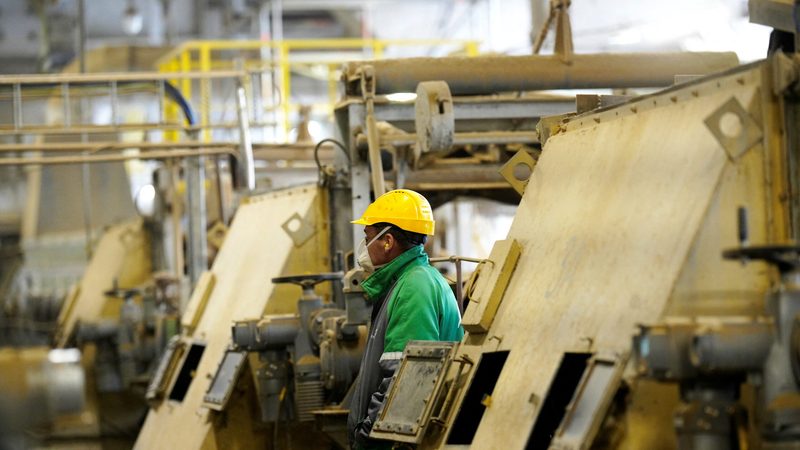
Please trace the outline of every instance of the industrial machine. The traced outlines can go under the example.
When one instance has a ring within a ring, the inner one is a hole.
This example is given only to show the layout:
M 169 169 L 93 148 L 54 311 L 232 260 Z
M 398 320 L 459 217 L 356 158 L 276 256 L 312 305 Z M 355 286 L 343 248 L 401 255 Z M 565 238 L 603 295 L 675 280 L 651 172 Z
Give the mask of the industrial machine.
M 3 375 L 0 390 L 0 448 L 28 448 L 43 445 L 41 437 L 47 434 L 58 420 L 74 418 L 82 412 L 86 402 L 84 387 L 86 379 L 84 369 L 81 365 L 81 352 L 75 348 L 67 349 L 51 349 L 44 347 L 30 347 L 21 349 L 4 348 L 0 350 L 0 369 Z
M 376 196 L 393 186 L 422 190 L 436 207 L 463 193 L 516 203 L 535 181 L 536 167 L 544 139 L 559 140 L 555 125 L 536 130 L 541 117 L 574 112 L 576 99 L 529 92 L 548 88 L 651 87 L 670 85 L 677 74 L 705 74 L 734 67 L 738 62 L 734 54 L 674 54 L 670 55 L 569 55 L 568 61 L 548 56 L 422 59 L 352 63 L 345 67 L 342 82 L 346 96 L 336 108 L 338 139 L 319 143 L 334 146 L 333 165 L 319 163 L 319 185 L 252 197 L 241 205 L 211 270 L 200 277 L 182 319 L 182 334 L 170 343 L 146 392 L 151 408 L 135 448 L 173 447 L 190 448 L 313 448 L 346 447 L 347 392 L 354 381 L 364 342 L 369 309 L 358 287 L 365 274 L 356 269 L 349 254 L 362 230 L 349 223 Z M 482 394 L 475 394 L 479 406 L 460 407 L 484 350 L 494 352 L 476 385 L 486 386 L 508 356 L 503 336 L 485 336 L 492 322 L 482 315 L 500 314 L 506 284 L 515 282 L 511 270 L 524 266 L 529 239 L 513 235 L 497 245 L 470 287 L 464 291 L 471 302 L 492 298 L 479 314 L 468 308 L 464 320 L 470 334 L 461 346 L 410 346 L 405 353 L 423 365 L 398 372 L 398 386 L 404 374 L 442 373 L 442 379 L 430 380 L 431 390 L 398 391 L 393 399 L 423 402 L 429 408 L 424 417 L 407 422 L 389 418 L 375 428 L 376 435 L 402 442 L 443 445 L 442 437 L 457 411 L 481 409 Z M 417 91 L 416 102 L 389 101 L 386 93 Z M 600 80 L 593 75 L 610 60 L 620 70 Z M 397 437 L 412 428 L 421 440 Z M 286 283 L 300 284 L 304 291 L 299 298 Z M 473 416 L 462 428 L 478 427 Z M 516 321 L 516 327 L 531 331 L 527 324 Z M 479 72 L 486 77 L 464 77 Z M 405 386 L 420 385 L 415 378 Z M 519 166 L 529 172 L 520 176 Z
M 296 283 L 304 289 L 297 303 L 297 313 L 288 315 L 268 315 L 258 319 L 235 322 L 232 329 L 233 353 L 228 353 L 225 358 L 234 357 L 243 360 L 246 353 L 256 353 L 266 364 L 255 373 L 262 421 L 275 424 L 279 421 L 313 422 L 316 414 L 326 416 L 343 411 L 337 407 L 344 398 L 357 375 L 367 336 L 366 317 L 356 321 L 343 309 L 336 308 L 332 303 L 324 304 L 321 298 L 314 293 L 313 286 L 321 282 L 341 279 L 342 273 L 291 276 L 274 278 L 272 283 Z M 205 398 L 205 405 L 213 409 L 224 410 L 225 402 L 235 380 L 223 359 Z M 324 430 L 341 448 L 346 446 L 346 434 L 334 432 L 343 430 Z
M 800 387 L 797 346 L 798 191 L 797 101 L 800 61 L 795 54 L 776 53 L 768 59 L 684 82 L 660 91 L 581 113 L 541 121 L 543 151 L 529 180 L 507 239 L 497 242 L 486 264 L 481 265 L 462 321 L 467 334 L 461 343 L 410 343 L 370 436 L 425 448 L 618 448 L 679 449 L 794 448 L 798 445 L 797 398 Z
M 315 186 L 304 186 L 250 197 L 238 209 L 212 267 L 202 275 L 181 318 L 181 333 L 169 344 L 147 389 L 151 409 L 136 442 L 136 448 L 172 447 L 193 448 L 264 447 L 270 442 L 309 447 L 330 446 L 330 438 L 293 419 L 306 419 L 309 411 L 334 394 L 341 395 L 341 379 L 349 369 L 348 360 L 357 359 L 351 347 L 363 344 L 363 329 L 350 330 L 341 328 L 341 306 L 331 302 L 330 288 L 317 287 L 325 301 L 315 294 L 312 286 L 323 278 L 338 279 L 342 274 L 328 274 L 331 259 L 326 221 L 328 205 L 324 191 Z M 280 277 L 305 285 L 303 298 L 298 301 L 295 287 L 268 281 Z M 308 271 L 329 275 L 290 277 Z M 328 367 L 330 353 L 336 354 L 336 366 Z M 335 377 L 321 378 L 326 373 Z

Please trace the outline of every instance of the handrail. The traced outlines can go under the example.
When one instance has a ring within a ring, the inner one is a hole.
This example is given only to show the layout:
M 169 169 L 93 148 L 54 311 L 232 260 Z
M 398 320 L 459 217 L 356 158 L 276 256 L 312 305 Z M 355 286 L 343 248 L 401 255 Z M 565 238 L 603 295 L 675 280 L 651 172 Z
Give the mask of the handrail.
M 466 56 L 477 56 L 480 42 L 473 40 L 436 39 L 380 39 L 338 38 L 334 39 L 293 39 L 277 41 L 247 40 L 204 40 L 186 41 L 167 53 L 157 60 L 157 68 L 163 72 L 190 73 L 196 71 L 203 73 L 225 66 L 215 53 L 221 51 L 239 51 L 270 50 L 270 57 L 262 60 L 244 55 L 247 60 L 237 59 L 234 67 L 246 71 L 245 86 L 254 102 L 252 110 L 261 113 L 272 111 L 275 116 L 273 121 L 281 125 L 275 129 L 273 139 L 285 141 L 292 126 L 290 122 L 291 113 L 297 109 L 291 102 L 291 81 L 292 71 L 304 66 L 322 66 L 322 83 L 327 83 L 328 105 L 334 105 L 337 101 L 338 72 L 346 59 L 332 59 L 328 61 L 317 61 L 322 58 L 311 55 L 316 61 L 301 60 L 296 57 L 298 52 L 307 53 L 310 49 L 325 52 L 347 49 L 360 50 L 370 59 L 382 59 L 388 47 L 421 47 L 454 46 Z M 194 101 L 199 111 L 201 125 L 205 125 L 211 120 L 212 86 L 210 80 L 200 79 L 199 84 L 199 101 Z M 182 78 L 177 87 L 188 100 L 193 98 L 193 79 Z M 173 105 L 166 105 L 165 116 L 173 121 L 178 113 Z M 263 97 L 258 97 L 255 91 L 263 88 L 271 90 L 267 97 L 269 105 L 262 104 Z M 269 75 L 272 84 L 271 88 L 257 82 L 262 75 Z M 202 135 L 203 140 L 210 141 L 211 131 L 205 130 Z M 252 69 L 254 60 L 258 62 L 259 71 L 248 70 L 248 63 Z M 168 138 L 176 139 L 177 135 L 168 132 Z M 262 121 L 260 117 L 252 117 L 257 121 Z M 228 60 L 231 55 L 227 54 L 223 57 Z M 332 113 L 333 108 L 325 108 Z
M 265 48 L 279 49 L 285 46 L 291 49 L 303 50 L 316 49 L 329 50 L 343 48 L 367 48 L 397 46 L 411 47 L 412 46 L 461 45 L 470 56 L 475 56 L 478 52 L 479 41 L 475 40 L 451 39 L 385 39 L 335 38 L 333 39 L 290 39 L 277 41 L 245 40 L 194 40 L 183 42 L 156 60 L 157 67 L 175 58 L 185 51 L 200 50 L 205 47 L 212 47 L 216 50 L 257 50 Z
M 137 72 L 127 73 L 123 72 L 113 73 L 57 74 L 7 75 L 0 75 L 0 85 L 52 84 L 57 85 L 65 83 L 108 83 L 112 81 L 121 81 L 130 82 L 143 81 L 141 82 L 168 80 L 178 78 L 185 79 L 209 79 L 241 77 L 246 74 L 241 71 L 226 70 L 226 71 L 186 72 Z

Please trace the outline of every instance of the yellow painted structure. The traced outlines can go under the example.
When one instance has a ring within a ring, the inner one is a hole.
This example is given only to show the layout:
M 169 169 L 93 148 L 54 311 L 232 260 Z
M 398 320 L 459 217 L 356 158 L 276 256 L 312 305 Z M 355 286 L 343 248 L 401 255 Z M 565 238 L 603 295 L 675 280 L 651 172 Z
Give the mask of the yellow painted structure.
M 289 117 L 291 112 L 296 110 L 301 106 L 292 102 L 291 72 L 297 69 L 319 67 L 328 87 L 329 103 L 320 106 L 332 114 L 334 104 L 338 101 L 337 86 L 340 66 L 345 62 L 337 52 L 352 51 L 361 53 L 364 59 L 382 59 L 386 49 L 392 47 L 453 48 L 455 53 L 470 56 L 478 56 L 479 42 L 472 40 L 431 39 L 400 39 L 390 40 L 347 38 L 333 39 L 293 39 L 278 41 L 240 40 L 204 40 L 186 41 L 157 60 L 158 71 L 171 73 L 197 71 L 206 72 L 217 70 L 243 69 L 249 72 L 271 73 L 277 81 L 278 91 L 278 101 L 265 106 L 268 110 L 280 111 L 279 128 L 286 134 L 292 126 Z M 209 124 L 213 94 L 211 80 L 201 80 L 199 85 L 200 125 L 205 126 Z M 183 79 L 175 84 L 186 98 L 192 99 L 193 88 L 191 80 Z M 172 122 L 179 120 L 177 105 L 170 103 L 165 105 L 165 117 Z M 273 55 L 271 60 L 265 60 L 253 52 L 268 52 Z M 210 141 L 210 131 L 205 129 L 202 138 Z M 304 53 L 313 55 L 311 59 L 299 57 Z M 171 133 L 171 139 L 176 139 L 178 135 Z M 358 59 L 351 57 L 347 60 Z M 252 98 L 252 91 L 248 96 Z

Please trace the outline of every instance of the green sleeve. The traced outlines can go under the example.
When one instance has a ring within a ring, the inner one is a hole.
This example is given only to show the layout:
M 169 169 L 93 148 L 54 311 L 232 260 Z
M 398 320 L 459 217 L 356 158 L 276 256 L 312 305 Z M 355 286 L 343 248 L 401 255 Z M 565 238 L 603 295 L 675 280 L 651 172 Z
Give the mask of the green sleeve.
M 437 307 L 441 293 L 437 284 L 422 271 L 409 273 L 395 290 L 388 306 L 388 320 L 384 345 L 384 352 L 402 352 L 409 340 L 439 340 L 439 323 Z

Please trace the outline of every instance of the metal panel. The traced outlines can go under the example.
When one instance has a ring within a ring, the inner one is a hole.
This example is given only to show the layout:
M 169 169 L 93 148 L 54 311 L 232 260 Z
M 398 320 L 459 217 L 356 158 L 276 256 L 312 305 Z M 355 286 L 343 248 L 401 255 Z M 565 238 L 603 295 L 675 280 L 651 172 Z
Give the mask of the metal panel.
M 736 160 L 761 140 L 763 135 L 759 126 L 735 98 L 731 98 L 704 120 L 709 129 L 729 155 L 731 160 Z
M 313 214 L 312 217 L 312 222 L 310 222 L 299 215 L 300 214 L 295 213 L 284 222 L 281 224 L 281 228 L 291 237 L 296 247 L 300 247 L 314 235 L 316 231 L 313 221 Z
M 513 239 L 496 242 L 486 262 L 481 264 L 477 278 L 474 282 L 474 289 L 468 289 L 467 294 L 469 301 L 462 323 L 464 329 L 470 333 L 486 333 L 491 325 L 520 256 L 521 246 Z
M 410 443 L 419 443 L 423 437 L 438 394 L 443 390 L 445 377 L 449 363 L 449 356 L 455 344 L 451 342 L 433 342 L 413 341 L 408 343 L 400 366 L 392 381 L 384 404 L 372 429 L 370 437 Z
M 174 336 L 170 341 L 166 348 L 152 377 L 145 394 L 145 398 L 151 405 L 163 398 L 165 392 L 174 372 L 186 349 L 186 343 L 180 340 L 180 336 Z
M 622 370 L 627 359 L 613 356 L 607 357 L 594 356 L 590 361 L 575 395 L 568 407 L 564 418 L 551 444 L 551 449 L 589 449 L 596 434 L 605 417 L 605 412 L 609 407 L 614 395 L 618 388 L 622 377 Z
M 532 174 L 535 166 L 535 161 L 531 155 L 525 150 L 520 150 L 501 167 L 500 173 L 504 178 L 520 196 L 524 194 L 524 191 L 530 178 L 530 175 L 526 179 L 519 178 L 516 172 L 517 167 L 521 165 L 527 167 L 529 171 L 528 173 Z
M 225 354 L 204 397 L 203 405 L 211 409 L 219 411 L 224 410 L 235 386 L 239 375 L 244 367 L 247 360 L 247 352 L 229 350 Z

